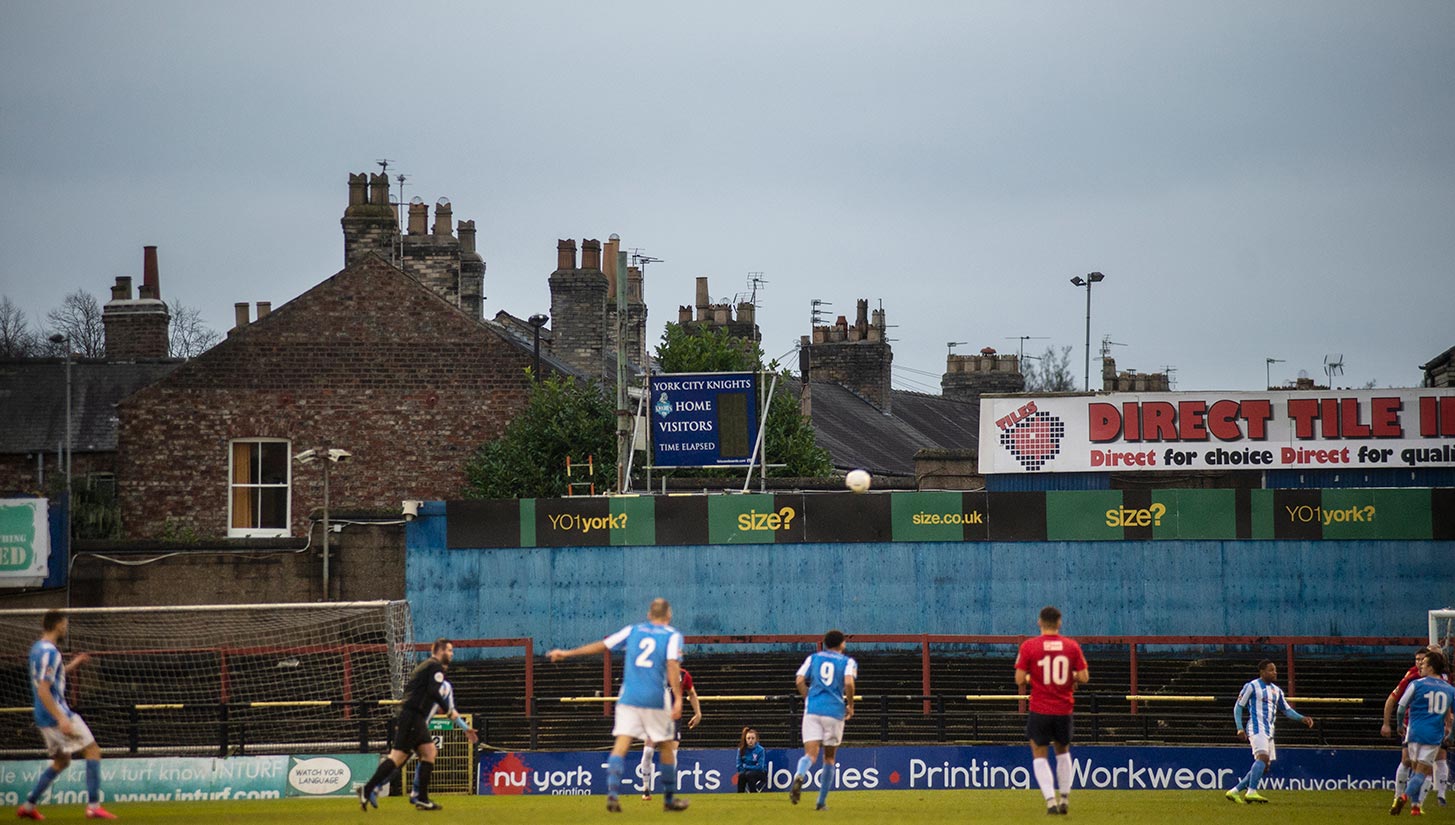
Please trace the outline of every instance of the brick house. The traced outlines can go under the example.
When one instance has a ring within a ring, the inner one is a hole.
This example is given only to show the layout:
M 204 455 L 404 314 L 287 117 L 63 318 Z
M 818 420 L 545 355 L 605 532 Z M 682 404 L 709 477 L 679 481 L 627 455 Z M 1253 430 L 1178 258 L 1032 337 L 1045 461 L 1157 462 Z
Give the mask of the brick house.
M 298 464 L 293 455 L 322 445 L 349 450 L 353 458 L 330 471 L 330 499 L 334 506 L 398 511 L 401 499 L 457 498 L 464 484 L 463 463 L 479 445 L 498 436 L 527 402 L 531 350 L 499 327 L 471 318 L 469 309 L 371 253 L 296 298 L 250 322 L 245 304 L 228 339 L 120 403 L 118 488 L 125 532 L 130 537 L 155 537 L 179 528 L 205 535 L 234 537 L 305 535 L 310 513 L 323 505 L 321 463 Z

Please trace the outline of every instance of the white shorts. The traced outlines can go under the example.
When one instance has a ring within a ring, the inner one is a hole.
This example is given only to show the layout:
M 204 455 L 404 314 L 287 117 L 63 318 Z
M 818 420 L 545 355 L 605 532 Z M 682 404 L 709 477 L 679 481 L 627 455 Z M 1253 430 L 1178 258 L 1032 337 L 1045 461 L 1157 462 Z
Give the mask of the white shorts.
M 1276 747 L 1271 736 L 1264 734 L 1249 734 L 1249 740 L 1252 752 L 1256 756 L 1259 752 L 1263 752 L 1267 754 L 1270 762 L 1277 760 Z
M 675 725 L 669 710 L 636 707 L 622 704 L 619 701 L 616 705 L 613 736 L 630 736 L 636 739 L 663 742 L 673 741 L 675 734 Z
M 70 736 L 61 733 L 59 727 L 41 727 L 40 731 L 45 742 L 47 754 L 53 758 L 71 755 L 85 748 L 96 741 L 85 721 L 78 715 L 71 715 L 70 720 L 72 731 Z
M 1414 762 L 1435 765 L 1437 761 L 1437 755 L 1440 748 L 1440 744 L 1428 744 L 1409 742 L 1406 746 L 1406 751 L 1410 759 Z
M 835 747 L 842 743 L 845 720 L 823 715 L 805 714 L 802 723 L 802 739 L 805 743 L 815 741 L 821 742 L 824 746 Z

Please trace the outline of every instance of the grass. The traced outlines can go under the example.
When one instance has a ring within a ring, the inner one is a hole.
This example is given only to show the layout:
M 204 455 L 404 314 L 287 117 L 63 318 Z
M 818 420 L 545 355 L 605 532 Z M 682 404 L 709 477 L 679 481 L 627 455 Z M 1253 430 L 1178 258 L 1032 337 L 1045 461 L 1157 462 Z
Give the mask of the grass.
M 391 822 L 418 825 L 514 825 L 518 823 L 591 823 L 672 822 L 747 825 L 794 822 L 869 825 L 956 823 L 1000 823 L 1028 819 L 1059 822 L 1045 817 L 1036 791 L 939 791 L 844 791 L 831 794 L 827 812 L 815 812 L 810 793 L 794 808 L 783 793 L 758 795 L 714 794 L 691 797 L 692 807 L 682 814 L 665 814 L 658 798 L 648 802 L 635 797 L 622 797 L 623 814 L 607 814 L 602 797 L 436 797 L 446 810 L 433 813 L 416 812 L 400 797 L 381 800 L 379 809 L 363 813 L 350 798 L 176 803 L 119 803 L 110 809 L 125 823 L 235 823 L 242 825 L 384 825 Z M 1269 791 L 1270 805 L 1229 804 L 1218 791 L 1077 791 L 1071 798 L 1071 819 L 1084 825 L 1107 823 L 1165 823 L 1173 825 L 1200 823 L 1308 823 L 1349 825 L 1389 821 L 1389 794 L 1383 791 Z M 80 804 L 43 808 L 49 823 L 85 822 Z M 1431 795 L 1431 817 L 1455 817 L 1455 809 L 1436 808 Z

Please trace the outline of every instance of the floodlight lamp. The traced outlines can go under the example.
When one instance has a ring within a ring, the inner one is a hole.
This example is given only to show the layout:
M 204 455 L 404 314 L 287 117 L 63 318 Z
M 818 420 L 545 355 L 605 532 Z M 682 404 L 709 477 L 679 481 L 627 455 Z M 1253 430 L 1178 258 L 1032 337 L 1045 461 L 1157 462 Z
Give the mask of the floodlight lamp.
M 350 459 L 352 455 L 349 451 L 339 448 L 330 448 L 326 454 L 328 459 L 332 462 L 338 463 L 346 461 Z
M 294 459 L 303 465 L 311 462 L 317 458 L 317 450 L 311 448 L 295 455 Z

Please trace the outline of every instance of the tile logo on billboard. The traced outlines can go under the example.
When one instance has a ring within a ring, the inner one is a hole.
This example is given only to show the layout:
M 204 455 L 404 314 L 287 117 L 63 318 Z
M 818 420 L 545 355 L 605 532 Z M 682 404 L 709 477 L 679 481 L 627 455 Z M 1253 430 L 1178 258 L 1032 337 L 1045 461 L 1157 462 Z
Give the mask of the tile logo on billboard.
M 1030 402 L 995 423 L 1001 429 L 1000 442 L 1028 471 L 1038 471 L 1057 456 L 1066 431 L 1065 423 L 1058 417 L 1038 409 L 1035 402 Z

